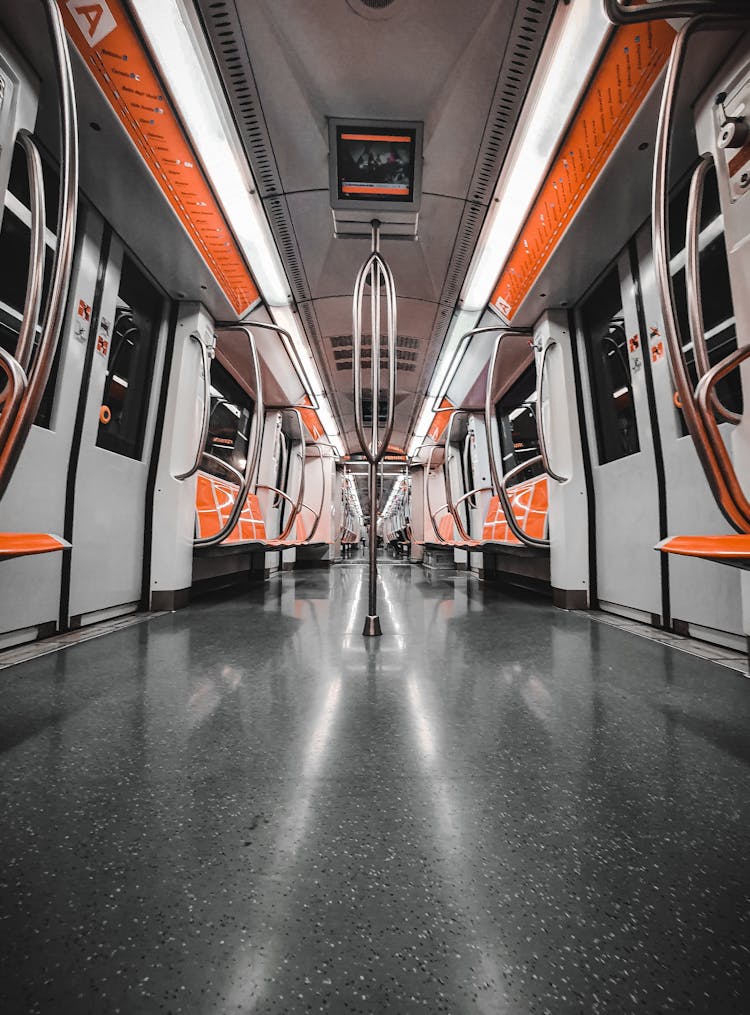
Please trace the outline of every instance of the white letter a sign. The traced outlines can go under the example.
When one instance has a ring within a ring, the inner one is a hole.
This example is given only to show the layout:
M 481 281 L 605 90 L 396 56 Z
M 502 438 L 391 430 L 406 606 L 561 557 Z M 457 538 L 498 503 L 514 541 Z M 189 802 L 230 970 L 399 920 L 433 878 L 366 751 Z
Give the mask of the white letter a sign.
M 112 31 L 117 27 L 115 20 L 105 1 L 89 2 L 85 0 L 67 0 L 67 7 L 90 46 L 95 47 Z

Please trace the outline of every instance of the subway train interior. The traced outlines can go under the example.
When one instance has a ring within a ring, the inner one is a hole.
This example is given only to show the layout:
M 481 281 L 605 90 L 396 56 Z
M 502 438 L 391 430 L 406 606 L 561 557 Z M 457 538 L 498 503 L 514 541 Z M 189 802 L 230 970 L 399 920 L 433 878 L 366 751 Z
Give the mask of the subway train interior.
M 745 0 L 94 0 L 0 0 L 0 1009 L 4 1013 L 439 1013 L 493 1015 L 750 1013 L 750 418 L 743 386 L 750 383 L 750 4 Z

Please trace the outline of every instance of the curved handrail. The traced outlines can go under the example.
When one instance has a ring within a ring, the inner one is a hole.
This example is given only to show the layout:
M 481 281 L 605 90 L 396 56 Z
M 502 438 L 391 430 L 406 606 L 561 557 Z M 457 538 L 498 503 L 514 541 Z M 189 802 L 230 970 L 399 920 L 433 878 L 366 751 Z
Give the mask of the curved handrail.
M 355 430 L 363 452 L 369 464 L 370 528 L 368 591 L 368 612 L 363 633 L 366 637 L 380 635 L 380 623 L 377 613 L 377 525 L 378 487 L 377 466 L 386 453 L 393 431 L 395 419 L 397 311 L 395 282 L 389 267 L 379 252 L 380 222 L 374 218 L 371 222 L 372 234 L 371 253 L 359 270 L 355 280 L 352 309 L 352 330 L 355 418 Z M 362 401 L 362 318 L 365 283 L 369 276 L 370 282 L 372 424 L 370 442 L 366 439 Z M 381 287 L 385 294 L 386 310 L 387 371 L 386 421 L 383 432 L 379 439 L 381 312 Z
M 450 415 L 445 435 L 445 457 L 443 466 L 447 505 L 456 525 L 461 539 L 468 542 L 473 537 L 467 532 L 456 506 L 460 501 L 454 503 L 450 470 L 450 465 L 452 458 L 450 451 L 452 431 L 456 416 L 469 413 L 469 410 L 461 409 L 456 409 Z
M 280 335 L 287 354 L 292 362 L 304 388 L 310 388 L 307 392 L 311 404 L 302 407 L 318 410 L 320 406 L 312 384 L 306 373 L 304 366 L 295 348 L 293 339 L 289 331 L 277 325 L 254 321 L 242 321 L 254 328 L 272 331 Z
M 503 339 L 507 334 L 529 335 L 529 331 L 522 329 L 504 329 L 502 333 L 498 335 L 494 343 L 488 366 L 484 413 L 490 471 L 493 488 L 499 496 L 502 483 L 502 478 L 496 457 L 493 436 L 493 427 L 494 417 L 492 401 L 492 390 L 494 377 L 500 346 Z M 539 411 L 537 412 L 537 428 L 538 424 Z
M 212 536 L 199 538 L 194 541 L 194 546 L 211 546 L 222 542 L 233 530 L 240 516 L 259 464 L 265 413 L 262 379 L 256 345 L 251 331 L 246 325 L 223 325 L 221 331 L 242 331 L 248 339 L 252 359 L 256 390 L 256 401 L 253 422 L 255 438 L 251 452 L 249 447 L 245 469 L 235 502 L 225 524 Z
M 28 373 L 32 358 L 34 342 L 41 304 L 45 261 L 45 232 L 46 212 L 42 163 L 38 148 L 30 132 L 22 128 L 17 137 L 17 141 L 21 146 L 26 156 L 30 197 L 31 225 L 31 243 L 29 259 L 29 271 L 21 326 L 16 347 L 15 356 L 23 370 Z
M 654 171 L 652 194 L 652 241 L 654 265 L 662 312 L 666 345 L 669 353 L 673 379 L 686 424 L 716 503 L 729 523 L 740 532 L 750 532 L 750 505 L 742 489 L 723 440 L 717 442 L 715 432 L 699 408 L 686 365 L 675 305 L 673 283 L 669 266 L 668 233 L 668 189 L 671 136 L 677 94 L 688 42 L 695 31 L 716 26 L 745 28 L 747 22 L 702 15 L 684 24 L 675 37 L 667 67 L 655 142 Z
M 193 464 L 189 470 L 173 477 L 175 480 L 182 481 L 188 479 L 198 471 L 203 455 L 208 434 L 211 414 L 210 379 L 210 361 L 215 355 L 213 348 L 209 349 L 203 341 L 197 332 L 192 332 L 188 337 L 196 341 L 201 351 L 202 365 L 204 387 L 203 416 L 196 454 Z
M 434 533 L 438 541 L 444 543 L 449 542 L 443 538 L 439 532 L 435 519 L 438 512 L 448 507 L 447 503 L 441 506 L 433 512 L 432 508 L 430 490 L 430 473 L 432 466 L 432 458 L 437 447 L 441 447 L 441 445 L 434 445 L 430 450 L 425 468 L 425 495 L 427 503 L 427 507 Z
M 51 36 L 60 101 L 60 183 L 58 205 L 58 233 L 47 300 L 44 311 L 40 340 L 24 396 L 0 448 L 0 498 L 6 490 L 31 427 L 37 415 L 52 368 L 61 331 L 71 277 L 77 215 L 78 189 L 78 144 L 76 102 L 69 48 L 60 11 L 55 0 L 43 0 Z
M 548 538 L 540 538 L 529 536 L 519 525 L 514 514 L 508 491 L 508 483 L 523 471 L 537 464 L 543 464 L 542 456 L 538 455 L 516 466 L 505 474 L 502 481 L 498 492 L 508 526 L 519 541 L 529 546 L 539 548 L 549 548 L 550 542 Z
M 231 464 L 208 452 L 204 452 L 202 458 L 208 460 L 214 464 L 219 466 L 225 469 L 238 479 L 242 483 L 244 479 L 243 473 L 242 473 Z
M 396 302 L 395 283 L 390 269 L 376 249 L 360 268 L 355 282 L 353 302 L 353 360 L 355 407 L 355 429 L 365 457 L 370 464 L 377 464 L 385 454 L 391 437 L 395 420 L 396 340 Z M 367 277 L 371 277 L 371 373 L 373 408 L 373 420 L 370 442 L 365 435 L 362 402 L 361 360 L 362 356 L 362 332 L 361 323 L 365 285 Z M 382 436 L 378 437 L 378 423 L 380 376 L 380 300 L 374 295 L 380 293 L 381 281 L 384 287 L 386 296 L 388 367 L 388 393 L 386 403 L 386 423 Z
M 296 416 L 300 431 L 300 447 L 296 453 L 300 460 L 300 476 L 296 500 L 294 501 L 290 498 L 286 498 L 293 506 L 286 524 L 278 539 L 283 542 L 287 540 L 299 513 L 304 500 L 305 482 L 305 468 L 306 446 L 304 434 L 304 426 L 298 409 L 288 409 L 284 411 L 297 415 Z
M 539 450 L 544 470 L 552 479 L 561 484 L 567 482 L 568 478 L 560 476 L 551 468 L 546 441 L 543 414 L 543 389 L 547 354 L 550 348 L 559 344 L 554 339 L 550 339 L 541 347 L 541 357 L 537 375 L 536 392 L 536 401 L 537 409 L 536 416 Z
M 320 502 L 315 521 L 311 530 L 307 535 L 306 542 L 311 542 L 317 531 L 322 516 L 325 503 L 325 474 L 324 457 L 321 446 L 315 443 L 308 446 L 315 449 L 318 453 L 321 473 L 321 491 Z M 302 506 L 315 513 L 313 509 L 307 504 Z M 332 444 L 324 444 L 336 451 Z
M 23 369 L 14 356 L 8 352 L 0 345 L 0 367 L 6 375 L 7 383 L 0 396 L 0 439 L 9 428 L 17 412 L 27 386 L 27 378 Z
M 688 318 L 690 334 L 694 349 L 699 378 L 708 373 L 712 369 L 706 343 L 700 277 L 700 257 L 699 252 L 700 218 L 706 175 L 715 167 L 712 155 L 705 154 L 695 169 L 691 182 L 687 206 L 685 247 L 686 253 L 685 275 Z M 742 416 L 726 408 L 714 390 L 712 397 L 712 406 L 728 423 L 739 424 Z
M 747 12 L 747 0 L 724 0 L 718 10 L 720 0 L 657 0 L 634 7 L 624 5 L 617 0 L 604 0 L 604 12 L 611 22 L 618 25 L 626 25 L 667 18 L 691 18 L 698 15 L 731 16 L 741 15 Z

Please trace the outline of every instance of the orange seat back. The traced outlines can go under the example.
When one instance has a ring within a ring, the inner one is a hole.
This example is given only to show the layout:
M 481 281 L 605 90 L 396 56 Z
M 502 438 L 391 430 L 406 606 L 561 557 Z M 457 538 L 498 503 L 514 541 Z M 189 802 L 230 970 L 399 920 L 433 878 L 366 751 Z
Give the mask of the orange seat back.
M 217 534 L 227 521 L 236 500 L 239 489 L 238 485 L 200 471 L 197 476 L 196 497 L 196 525 L 198 538 L 206 538 Z M 233 529 L 222 542 L 226 544 L 266 540 L 266 532 L 257 497 L 249 493 L 246 498 L 241 514 Z
M 515 519 L 521 529 L 530 536 L 540 539 L 546 538 L 548 517 L 549 495 L 548 480 L 546 474 L 518 484 L 507 490 Z M 498 497 L 492 497 L 483 529 L 483 542 L 505 542 L 520 546 L 520 541 L 514 536 L 508 524 Z
M 438 535 L 442 540 L 450 542 L 454 540 L 454 532 L 455 528 L 453 516 L 447 513 L 440 520 L 438 524 Z

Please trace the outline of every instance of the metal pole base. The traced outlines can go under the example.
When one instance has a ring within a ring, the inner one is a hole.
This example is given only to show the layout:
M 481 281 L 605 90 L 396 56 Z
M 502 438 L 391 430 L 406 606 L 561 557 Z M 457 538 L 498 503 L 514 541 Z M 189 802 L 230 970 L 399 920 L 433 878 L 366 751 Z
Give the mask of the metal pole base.
M 381 636 L 382 633 L 379 616 L 377 615 L 367 615 L 363 632 L 363 635 L 369 637 Z

